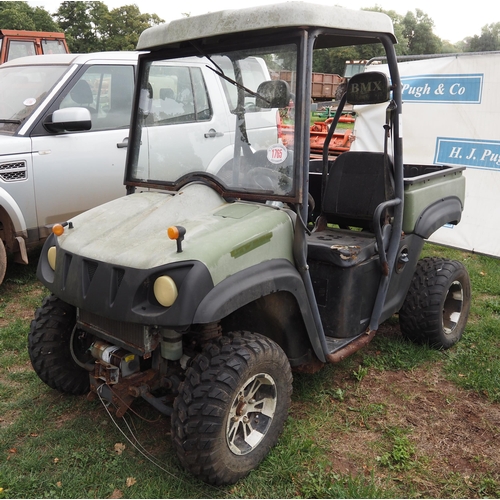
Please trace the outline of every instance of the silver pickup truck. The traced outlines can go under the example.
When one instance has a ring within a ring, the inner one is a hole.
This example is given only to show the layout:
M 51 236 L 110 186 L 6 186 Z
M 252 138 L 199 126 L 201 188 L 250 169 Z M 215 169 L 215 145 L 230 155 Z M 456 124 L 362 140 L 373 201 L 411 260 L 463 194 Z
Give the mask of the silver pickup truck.
M 87 54 L 65 54 L 23 57 L 0 66 L 0 284 L 4 279 L 9 253 L 15 262 L 28 264 L 28 249 L 42 242 L 48 235 L 53 225 L 125 194 L 123 179 L 138 52 L 107 52 Z M 183 162 L 193 149 L 193 136 L 202 143 L 203 157 L 190 158 L 198 169 L 200 161 L 206 171 L 216 172 L 232 157 L 234 140 L 234 120 L 229 118 L 235 109 L 237 99 L 234 88 L 207 67 L 205 58 L 193 57 L 176 63 L 156 67 L 144 103 L 150 111 L 144 139 L 155 145 L 155 154 L 143 159 L 144 170 L 155 170 L 154 158 L 182 154 Z M 255 107 L 255 97 L 248 95 L 245 105 L 250 116 L 249 133 L 257 147 L 277 143 L 277 110 L 260 110 Z M 242 69 L 243 78 L 270 79 L 263 59 L 250 58 Z M 171 151 L 163 139 L 156 140 L 166 132 L 179 149 Z M 221 59 L 222 68 L 228 62 Z

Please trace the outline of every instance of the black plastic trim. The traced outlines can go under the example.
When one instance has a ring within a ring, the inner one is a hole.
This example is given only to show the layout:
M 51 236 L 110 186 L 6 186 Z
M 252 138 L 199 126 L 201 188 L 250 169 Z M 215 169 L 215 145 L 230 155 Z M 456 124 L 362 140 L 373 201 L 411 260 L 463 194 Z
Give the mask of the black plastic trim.
M 219 321 L 240 308 L 264 296 L 281 291 L 290 292 L 295 298 L 303 319 L 309 339 L 316 354 L 322 357 L 322 350 L 310 305 L 302 278 L 292 263 L 285 259 L 274 259 L 251 267 L 233 275 L 216 285 L 204 298 L 197 309 L 193 322 L 202 324 Z
M 463 208 L 462 203 L 458 197 L 453 196 L 438 200 L 427 207 L 420 215 L 416 223 L 414 233 L 419 236 L 425 239 L 429 238 L 434 232 L 445 224 L 450 223 L 456 224 L 460 222 Z
M 210 273 L 205 265 L 198 261 L 187 261 L 169 264 L 149 269 L 137 269 L 93 260 L 63 250 L 57 244 L 57 240 L 52 234 L 44 246 L 39 261 L 37 275 L 41 282 L 53 293 L 63 301 L 99 316 L 118 321 L 170 327 L 174 329 L 183 329 L 192 324 L 194 315 L 200 303 L 214 287 Z M 177 285 L 179 296 L 171 307 L 161 306 L 154 297 L 153 286 L 156 278 L 163 275 L 169 275 Z M 47 260 L 48 247 L 57 245 L 56 273 L 51 269 Z

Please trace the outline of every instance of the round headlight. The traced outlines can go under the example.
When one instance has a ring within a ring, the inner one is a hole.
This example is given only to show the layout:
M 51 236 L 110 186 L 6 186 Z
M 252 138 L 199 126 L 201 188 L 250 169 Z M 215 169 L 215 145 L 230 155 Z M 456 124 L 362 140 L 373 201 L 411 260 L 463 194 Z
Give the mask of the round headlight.
M 55 272 L 56 262 L 56 247 L 54 246 L 52 246 L 48 249 L 47 254 L 47 259 L 49 264 L 53 271 L 54 270 Z
M 167 276 L 161 276 L 155 280 L 154 287 L 154 294 L 156 299 L 162 306 L 166 307 L 170 307 L 175 301 L 178 295 L 178 291 L 175 283 L 173 279 Z

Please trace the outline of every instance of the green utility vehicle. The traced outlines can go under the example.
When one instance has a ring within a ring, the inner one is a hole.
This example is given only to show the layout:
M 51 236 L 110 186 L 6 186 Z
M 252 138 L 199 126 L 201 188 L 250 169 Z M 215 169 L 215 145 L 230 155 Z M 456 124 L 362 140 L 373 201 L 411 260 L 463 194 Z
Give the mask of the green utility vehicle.
M 405 165 L 403 160 L 401 87 L 396 60 L 392 22 L 385 14 L 297 2 L 274 5 L 188 17 L 146 30 L 140 37 L 138 73 L 125 176 L 126 195 L 55 226 L 41 253 L 37 276 L 52 293 L 36 312 L 29 336 L 29 353 L 36 373 L 48 386 L 68 394 L 92 393 L 122 415 L 141 397 L 171 419 L 172 444 L 183 466 L 205 482 L 219 484 L 234 483 L 255 468 L 277 442 L 287 417 L 292 391 L 292 370 L 314 372 L 326 363 L 335 363 L 370 342 L 382 322 L 398 312 L 403 337 L 447 349 L 462 336 L 469 312 L 470 286 L 467 272 L 458 261 L 418 258 L 425 241 L 441 225 L 458 223 L 463 209 L 465 185 L 462 169 L 438 165 Z M 329 160 L 326 140 L 323 160 L 310 160 L 309 150 L 312 60 L 317 49 L 373 43 L 385 49 L 391 76 L 372 71 L 352 76 L 340 104 L 384 106 L 383 122 L 373 125 L 383 139 L 381 151 L 349 151 Z M 215 117 L 199 71 L 184 61 L 198 56 L 223 84 L 231 113 Z M 290 85 L 276 76 L 284 70 L 297 75 Z M 200 82 L 192 87 L 195 96 L 182 95 L 186 80 Z M 173 140 L 168 127 L 183 131 L 183 141 Z M 217 128 L 214 120 L 235 122 L 235 127 Z M 281 119 L 294 135 L 281 136 Z M 320 182 L 314 200 L 308 185 Z M 168 107 L 154 100 L 172 100 Z

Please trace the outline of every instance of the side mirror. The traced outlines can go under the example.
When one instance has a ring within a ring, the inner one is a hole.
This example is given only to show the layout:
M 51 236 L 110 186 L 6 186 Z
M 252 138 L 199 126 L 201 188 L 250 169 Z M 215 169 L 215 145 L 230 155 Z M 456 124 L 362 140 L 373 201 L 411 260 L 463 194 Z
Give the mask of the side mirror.
M 375 104 L 387 102 L 390 100 L 390 95 L 391 89 L 387 74 L 380 72 L 366 72 L 357 74 L 350 78 L 347 88 L 347 94 L 346 98 L 348 103 L 360 105 L 367 104 Z
M 256 106 L 259 108 L 282 108 L 289 105 L 290 97 L 290 88 L 287 82 L 280 80 L 273 80 L 269 81 L 265 81 L 260 84 L 256 92 L 257 96 L 256 101 Z
M 70 108 L 65 108 L 54 111 L 53 114 L 48 116 L 43 125 L 49 130 L 53 132 L 74 131 L 90 130 L 92 125 L 90 112 L 88 109 L 79 107 L 68 107 Z

